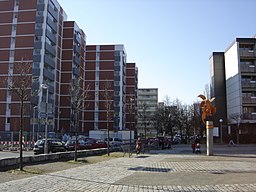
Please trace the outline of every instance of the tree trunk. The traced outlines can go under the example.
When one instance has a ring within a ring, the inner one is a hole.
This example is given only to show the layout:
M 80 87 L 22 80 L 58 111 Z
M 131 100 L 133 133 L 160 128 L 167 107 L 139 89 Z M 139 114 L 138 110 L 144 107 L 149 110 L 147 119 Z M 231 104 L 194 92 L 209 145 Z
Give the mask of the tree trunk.
M 23 107 L 24 103 L 23 105 L 23 100 L 21 101 L 20 110 L 20 119 L 21 117 L 20 122 L 20 133 L 19 137 L 20 147 L 20 161 L 19 168 L 22 172 L 23 168 L 23 147 L 22 149 L 23 143 L 22 137 L 23 133 Z

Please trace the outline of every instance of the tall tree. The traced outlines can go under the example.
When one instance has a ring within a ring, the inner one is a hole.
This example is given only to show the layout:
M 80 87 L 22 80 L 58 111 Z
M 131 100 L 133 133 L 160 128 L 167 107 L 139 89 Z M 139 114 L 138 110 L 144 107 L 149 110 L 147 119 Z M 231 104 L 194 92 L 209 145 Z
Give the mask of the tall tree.
M 32 64 L 31 62 L 27 62 L 22 59 L 22 60 L 23 61 L 14 63 L 13 68 L 13 70 L 9 70 L 7 81 L 6 80 L 8 92 L 11 93 L 12 97 L 15 95 L 18 96 L 20 103 L 19 109 L 20 113 L 20 119 L 19 138 L 19 148 L 20 160 L 19 169 L 23 171 L 23 136 L 24 118 L 26 111 L 28 114 L 29 110 L 29 103 L 31 96 L 31 90 L 32 74 L 31 76 L 32 68 Z
M 79 79 L 73 79 L 73 80 L 70 87 L 71 103 L 72 115 L 72 119 L 71 117 L 73 127 L 75 134 L 75 148 L 74 161 L 77 161 L 77 154 L 78 134 L 79 118 L 79 114 L 82 110 L 86 108 L 88 106 L 85 104 L 85 100 L 88 99 L 90 87 L 88 83 L 88 85 L 84 87 L 83 84 L 83 82 L 81 78 L 77 78 Z
M 236 139 L 238 145 L 240 142 L 239 134 L 240 128 L 240 124 L 242 120 L 242 115 L 238 113 L 235 113 L 229 116 L 229 120 L 230 124 L 232 122 L 236 124 L 235 129 Z
M 110 131 L 109 123 L 112 115 L 113 115 L 112 108 L 113 110 L 113 99 L 114 95 L 113 93 L 111 81 L 106 80 L 104 83 L 103 88 L 102 96 L 104 100 L 104 104 L 106 112 L 107 126 L 107 143 L 108 141 L 107 151 L 108 157 L 110 154 L 110 145 L 109 141 L 110 137 L 109 133 Z
M 150 118 L 149 120 L 151 114 L 150 114 L 149 110 L 148 112 L 147 110 L 149 106 L 144 102 L 140 102 L 138 107 L 139 107 L 138 115 L 141 121 L 144 128 L 144 136 L 146 139 L 147 133 L 147 125 L 149 124 L 150 120 Z

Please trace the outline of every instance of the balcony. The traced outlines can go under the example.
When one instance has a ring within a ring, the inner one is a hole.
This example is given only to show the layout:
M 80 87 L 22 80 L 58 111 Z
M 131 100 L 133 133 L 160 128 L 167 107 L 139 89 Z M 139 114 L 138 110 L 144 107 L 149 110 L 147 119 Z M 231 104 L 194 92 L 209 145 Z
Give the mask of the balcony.
M 256 120 L 256 112 L 251 112 L 253 113 L 243 113 L 243 120 Z
M 57 39 L 56 35 L 51 32 L 48 30 L 46 31 L 46 35 L 56 46 Z
M 44 11 L 45 4 L 43 3 L 41 3 L 37 5 L 37 11 Z
M 48 56 L 44 56 L 44 63 L 51 67 L 51 68 L 55 68 L 55 60 Z
M 39 28 L 41 29 L 36 29 L 35 31 L 35 35 L 38 36 L 42 36 L 43 34 L 43 29 Z
M 52 15 L 55 20 L 58 20 L 58 12 L 54 10 L 51 6 L 48 6 L 48 12 Z
M 34 43 L 34 48 L 37 49 L 41 49 L 42 47 L 42 42 L 40 41 Z
M 47 43 L 45 43 L 45 49 L 55 57 L 56 55 L 56 48 L 53 46 Z
M 44 21 L 44 17 L 42 16 L 37 16 L 36 19 L 36 23 L 43 23 Z
M 72 71 L 73 71 L 73 75 L 79 76 L 80 75 L 80 71 L 79 68 L 73 68 Z
M 241 84 L 242 86 L 242 88 L 256 88 L 256 81 L 248 80 L 242 80 Z
M 78 45 L 74 45 L 74 51 L 80 55 L 81 49 Z
M 79 58 L 76 56 L 73 57 L 73 62 L 78 65 L 80 65 L 80 58 Z
M 41 55 L 33 55 L 33 61 L 36 62 L 41 62 Z
M 240 49 L 239 51 L 240 57 L 247 57 L 251 58 L 255 57 L 255 53 L 254 50 L 246 49 Z
M 51 84 L 48 84 L 49 92 L 50 93 L 54 94 L 54 86 L 50 85 Z
M 242 97 L 242 102 L 245 104 L 255 104 L 256 106 L 256 97 L 254 96 L 255 97 L 252 96 L 250 97 Z
M 33 82 L 32 85 L 32 90 L 39 90 L 40 88 L 40 83 L 38 82 Z
M 47 18 L 47 23 L 57 34 L 57 25 L 58 23 L 53 22 L 51 19 Z
M 43 72 L 44 77 L 46 77 L 51 80 L 54 81 L 54 77 L 55 77 L 53 73 L 46 69 L 44 69 Z
M 253 73 L 256 72 L 256 68 L 255 65 L 241 65 L 241 72 Z
M 77 34 L 75 34 L 75 39 L 80 45 L 82 41 L 82 40 L 81 36 Z
M 31 104 L 36 105 L 38 104 L 39 100 L 39 96 L 31 96 L 30 100 L 31 102 Z

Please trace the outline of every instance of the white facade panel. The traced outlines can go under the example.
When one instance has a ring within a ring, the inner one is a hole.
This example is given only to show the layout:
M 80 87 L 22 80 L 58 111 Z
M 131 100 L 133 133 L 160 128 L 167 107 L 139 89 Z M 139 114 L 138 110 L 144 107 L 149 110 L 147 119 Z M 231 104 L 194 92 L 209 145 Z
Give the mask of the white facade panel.
M 240 62 L 239 53 L 238 42 L 235 42 L 231 48 L 225 53 L 225 64 L 226 80 L 226 84 L 227 104 L 227 115 L 228 119 L 229 119 L 231 115 L 238 114 L 242 114 L 242 104 L 241 97 L 242 99 L 241 80 L 241 75 L 239 71 L 239 66 Z
M 232 77 L 238 74 L 239 64 L 239 57 L 238 53 L 239 53 L 238 47 L 238 43 L 237 42 L 225 52 L 225 59 L 226 75 L 226 80 L 227 80 Z

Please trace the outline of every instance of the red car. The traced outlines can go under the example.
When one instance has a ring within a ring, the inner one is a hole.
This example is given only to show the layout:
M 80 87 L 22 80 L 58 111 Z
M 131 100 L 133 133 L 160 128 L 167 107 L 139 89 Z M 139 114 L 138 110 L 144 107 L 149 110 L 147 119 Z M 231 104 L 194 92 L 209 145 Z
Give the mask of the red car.
M 107 148 L 107 145 L 105 141 L 100 139 L 88 138 L 86 138 L 85 141 L 85 145 L 86 149 L 90 149 L 101 148 Z
M 68 140 L 65 145 L 66 150 L 69 151 L 75 150 L 75 144 L 76 142 L 73 138 L 72 140 Z M 78 142 L 77 149 L 78 150 L 82 150 L 86 149 L 86 145 L 84 140 L 79 139 L 77 142 Z

